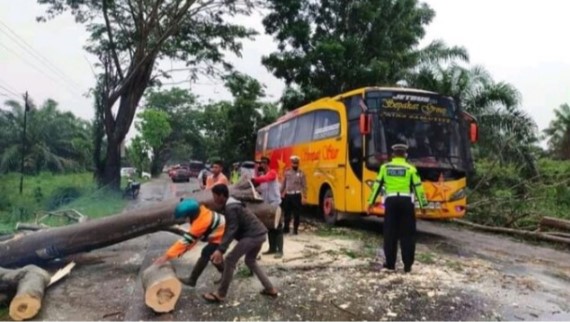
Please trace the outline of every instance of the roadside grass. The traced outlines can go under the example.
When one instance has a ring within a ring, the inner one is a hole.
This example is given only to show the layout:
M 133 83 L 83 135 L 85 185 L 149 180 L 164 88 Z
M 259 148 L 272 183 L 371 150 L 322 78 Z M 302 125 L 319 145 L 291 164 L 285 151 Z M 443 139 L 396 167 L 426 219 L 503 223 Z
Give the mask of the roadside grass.
M 6 305 L 8 304 L 0 304 L 0 321 L 8 321 L 9 319 L 9 307 Z
M 20 175 L 15 173 L 0 175 L 0 234 L 5 234 L 13 232 L 17 222 L 32 222 L 47 212 L 68 209 L 74 209 L 91 218 L 98 218 L 121 212 L 127 203 L 127 199 L 123 199 L 121 193 L 112 192 L 104 188 L 98 188 L 94 181 L 92 173 L 82 173 L 54 174 L 45 172 L 35 176 L 25 176 L 23 194 L 19 194 Z M 55 226 L 69 224 L 66 220 L 59 218 L 49 218 L 43 223 Z M 122 187 L 126 187 L 126 180 L 122 180 Z

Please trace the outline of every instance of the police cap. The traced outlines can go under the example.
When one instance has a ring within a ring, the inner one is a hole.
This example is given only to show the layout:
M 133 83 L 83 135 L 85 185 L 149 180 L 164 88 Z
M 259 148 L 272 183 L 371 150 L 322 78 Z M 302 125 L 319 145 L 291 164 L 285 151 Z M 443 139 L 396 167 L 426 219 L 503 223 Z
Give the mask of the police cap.
M 408 147 L 406 144 L 399 143 L 397 144 L 392 145 L 392 150 L 395 151 L 407 151 Z

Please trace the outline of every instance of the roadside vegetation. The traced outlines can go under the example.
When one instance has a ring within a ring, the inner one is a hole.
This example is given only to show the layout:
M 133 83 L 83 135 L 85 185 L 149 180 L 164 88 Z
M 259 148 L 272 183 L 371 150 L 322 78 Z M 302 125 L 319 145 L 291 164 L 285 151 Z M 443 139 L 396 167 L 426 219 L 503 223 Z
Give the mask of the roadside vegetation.
M 122 198 L 121 194 L 104 189 L 99 189 L 94 182 L 92 173 L 53 174 L 48 172 L 43 172 L 35 176 L 25 176 L 24 181 L 24 187 L 22 195 L 19 194 L 20 177 L 18 173 L 0 175 L 0 222 L 0 234 L 13 232 L 17 222 L 32 222 L 47 212 L 68 209 L 74 209 L 91 218 L 96 218 L 120 212 L 126 204 L 127 200 Z M 64 222 L 50 221 L 50 225 L 66 224 Z

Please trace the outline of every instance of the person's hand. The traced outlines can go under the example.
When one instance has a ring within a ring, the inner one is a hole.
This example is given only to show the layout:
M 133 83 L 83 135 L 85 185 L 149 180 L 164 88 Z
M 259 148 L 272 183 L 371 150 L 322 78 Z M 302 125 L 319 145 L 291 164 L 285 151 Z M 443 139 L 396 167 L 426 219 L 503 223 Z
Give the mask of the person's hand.
M 301 201 L 302 205 L 306 205 L 307 201 L 306 197 L 302 197 Z
M 153 262 L 153 265 L 160 266 L 166 263 L 169 260 L 165 257 L 167 256 L 162 256 L 158 258 Z
M 372 205 L 369 205 L 366 212 L 368 216 L 369 215 L 370 215 L 374 207 L 373 203 Z
M 223 255 L 221 251 L 217 250 L 211 255 L 211 261 L 215 264 L 221 264 L 223 260 Z

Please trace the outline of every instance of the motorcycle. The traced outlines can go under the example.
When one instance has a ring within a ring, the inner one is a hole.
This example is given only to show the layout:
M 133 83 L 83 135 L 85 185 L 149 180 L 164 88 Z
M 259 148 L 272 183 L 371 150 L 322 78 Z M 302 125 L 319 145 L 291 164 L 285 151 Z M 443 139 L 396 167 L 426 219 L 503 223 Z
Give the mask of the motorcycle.
M 129 196 L 130 197 L 133 199 L 136 199 L 140 191 L 140 183 L 132 180 L 133 179 L 128 179 L 128 182 L 126 187 L 123 193 L 123 197 Z

